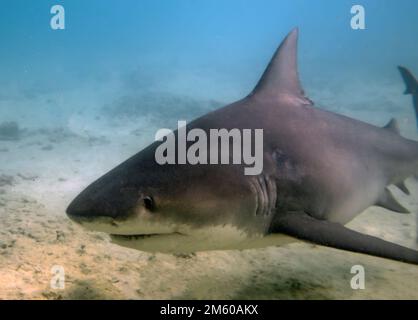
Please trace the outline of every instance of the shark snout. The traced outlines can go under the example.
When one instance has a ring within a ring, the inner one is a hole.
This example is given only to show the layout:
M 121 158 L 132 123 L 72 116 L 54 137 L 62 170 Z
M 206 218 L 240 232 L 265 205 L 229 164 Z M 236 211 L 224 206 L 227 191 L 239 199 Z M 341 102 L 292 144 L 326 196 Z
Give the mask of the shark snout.
M 129 216 L 133 208 L 137 205 L 138 199 L 138 193 L 135 188 L 132 188 L 120 186 L 104 186 L 99 183 L 96 185 L 94 184 L 89 187 L 80 194 L 71 202 L 66 211 L 67 215 L 73 220 L 77 222 L 88 221 L 94 220 L 100 218 L 108 218 L 111 220 L 121 220 Z
M 114 219 L 120 215 L 120 211 L 116 210 L 114 206 L 105 202 L 93 201 L 86 199 L 82 199 L 76 198 L 68 207 L 66 211 L 68 217 L 77 222 L 81 222 L 85 220 L 92 220 L 96 218 L 101 218 L 106 217 Z

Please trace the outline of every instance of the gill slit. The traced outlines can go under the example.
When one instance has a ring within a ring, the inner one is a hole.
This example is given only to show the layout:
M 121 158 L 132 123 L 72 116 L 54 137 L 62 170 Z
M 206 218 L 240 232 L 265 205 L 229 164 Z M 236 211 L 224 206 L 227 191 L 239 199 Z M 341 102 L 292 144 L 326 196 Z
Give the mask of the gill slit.
M 277 189 L 275 181 L 273 178 L 264 174 L 260 174 L 251 180 L 251 185 L 254 191 L 256 204 L 255 207 L 255 216 L 268 216 L 274 212 L 276 206 L 277 196 Z

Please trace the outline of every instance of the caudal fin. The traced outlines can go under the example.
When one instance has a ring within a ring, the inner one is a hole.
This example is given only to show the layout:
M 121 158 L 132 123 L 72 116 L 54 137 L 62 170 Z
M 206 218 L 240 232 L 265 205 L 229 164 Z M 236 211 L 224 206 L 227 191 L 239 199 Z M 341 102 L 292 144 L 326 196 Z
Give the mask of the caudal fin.
M 411 94 L 413 97 L 413 104 L 415 111 L 417 126 L 418 128 L 418 82 L 416 78 L 414 76 L 407 68 L 401 66 L 397 66 L 405 83 L 406 87 L 404 94 Z
M 404 94 L 410 94 L 414 95 L 418 94 L 418 82 L 416 78 L 413 75 L 407 68 L 400 66 L 398 68 L 406 85 L 406 92 L 405 90 Z

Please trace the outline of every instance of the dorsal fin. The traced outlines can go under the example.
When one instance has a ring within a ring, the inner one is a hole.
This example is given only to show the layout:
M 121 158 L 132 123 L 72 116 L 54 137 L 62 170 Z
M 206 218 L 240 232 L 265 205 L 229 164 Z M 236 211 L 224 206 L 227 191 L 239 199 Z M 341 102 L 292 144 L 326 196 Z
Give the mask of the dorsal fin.
M 304 96 L 304 92 L 299 81 L 297 65 L 297 52 L 298 32 L 298 28 L 294 28 L 283 41 L 275 53 L 268 66 L 254 90 L 253 93 L 254 94 L 272 97 L 278 97 L 283 94 L 290 95 L 301 99 L 303 103 L 312 104 L 312 102 Z
M 398 123 L 396 119 L 394 118 L 392 118 L 383 128 L 387 130 L 391 131 L 397 134 L 400 134 L 400 131 Z

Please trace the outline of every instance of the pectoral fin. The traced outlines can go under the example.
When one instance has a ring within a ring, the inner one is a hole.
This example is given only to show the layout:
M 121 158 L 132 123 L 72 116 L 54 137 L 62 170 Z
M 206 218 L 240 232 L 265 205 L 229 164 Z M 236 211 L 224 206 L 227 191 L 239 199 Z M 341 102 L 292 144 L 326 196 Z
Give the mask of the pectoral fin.
M 362 253 L 385 258 L 401 261 L 413 264 L 418 264 L 418 251 L 413 250 L 393 243 L 388 242 L 378 238 L 360 233 L 347 228 L 342 225 L 323 220 L 318 220 L 304 213 L 288 213 L 290 214 L 278 215 L 274 221 L 271 232 L 283 233 L 300 239 L 305 240 L 322 245 L 350 251 Z

